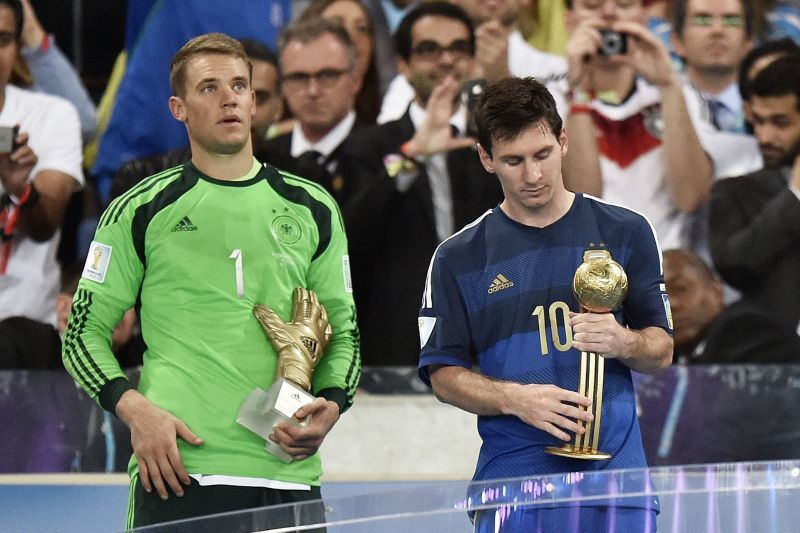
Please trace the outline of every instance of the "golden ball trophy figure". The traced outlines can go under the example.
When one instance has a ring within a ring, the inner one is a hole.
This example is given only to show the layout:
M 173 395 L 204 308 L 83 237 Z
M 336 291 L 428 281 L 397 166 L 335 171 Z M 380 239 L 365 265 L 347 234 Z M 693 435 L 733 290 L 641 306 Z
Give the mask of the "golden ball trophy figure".
M 267 451 L 287 463 L 292 462 L 292 457 L 268 438 L 277 424 L 286 421 L 300 427 L 308 425 L 309 419 L 297 420 L 293 415 L 302 406 L 312 402 L 315 398 L 310 393 L 313 372 L 332 336 L 332 331 L 324 308 L 313 291 L 298 287 L 294 290 L 291 322 L 286 323 L 270 308 L 260 304 L 254 307 L 253 312 L 278 355 L 276 379 L 267 391 L 257 388 L 247 397 L 240 408 L 237 422 L 265 439 Z
M 584 312 L 603 313 L 611 312 L 623 301 L 628 289 L 627 277 L 621 266 L 611 258 L 610 252 L 606 249 L 589 249 L 584 252 L 583 262 L 576 271 L 573 280 L 573 291 Z M 579 421 L 585 432 L 574 436 L 574 442 L 560 446 L 550 446 L 545 448 L 546 452 L 555 455 L 577 459 L 598 460 L 610 459 L 611 454 L 598 450 L 603 396 L 604 368 L 604 356 L 593 352 L 582 352 L 579 369 L 579 393 L 588 397 L 593 401 L 589 408 L 581 407 L 582 411 L 590 408 L 594 418 L 593 422 Z

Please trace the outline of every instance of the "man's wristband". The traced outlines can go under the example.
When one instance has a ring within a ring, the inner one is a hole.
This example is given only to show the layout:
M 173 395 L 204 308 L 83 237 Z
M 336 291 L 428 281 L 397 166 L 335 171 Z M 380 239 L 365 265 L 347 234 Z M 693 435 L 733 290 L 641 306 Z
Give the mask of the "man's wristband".
M 424 165 L 427 161 L 427 157 L 420 153 L 415 154 L 411 149 L 412 141 L 410 140 L 402 144 L 400 148 L 400 153 L 407 159 L 419 165 Z
M 569 115 L 580 114 L 582 113 L 587 114 L 591 114 L 592 110 L 591 106 L 583 104 L 571 104 L 569 108 Z
M 577 89 L 572 89 L 567 94 L 567 100 L 571 107 L 574 106 L 589 106 L 596 98 L 596 93 L 593 91 L 585 91 Z

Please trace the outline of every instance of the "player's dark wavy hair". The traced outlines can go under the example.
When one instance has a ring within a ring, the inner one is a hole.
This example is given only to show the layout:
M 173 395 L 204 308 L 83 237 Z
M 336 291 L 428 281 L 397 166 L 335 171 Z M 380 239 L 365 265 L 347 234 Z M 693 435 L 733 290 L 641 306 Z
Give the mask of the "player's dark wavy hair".
M 752 94 L 763 98 L 796 95 L 796 108 L 800 112 L 800 53 L 794 53 L 776 59 L 762 70 L 753 81 L 751 87 Z
M 553 97 L 545 86 L 532 77 L 519 78 L 511 77 L 499 81 L 488 87 L 477 102 L 474 113 L 477 130 L 477 140 L 486 152 L 491 156 L 493 140 L 512 141 L 532 126 L 538 124 L 545 125 L 558 139 L 561 134 L 563 123 L 558 111 Z

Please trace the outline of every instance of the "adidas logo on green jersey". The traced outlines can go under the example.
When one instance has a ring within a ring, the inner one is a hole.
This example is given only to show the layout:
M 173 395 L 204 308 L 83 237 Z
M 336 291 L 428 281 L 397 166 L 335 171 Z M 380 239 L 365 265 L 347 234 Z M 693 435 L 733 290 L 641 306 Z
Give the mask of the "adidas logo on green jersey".
M 196 231 L 197 227 L 192 223 L 188 216 L 184 216 L 170 231 L 175 232 Z

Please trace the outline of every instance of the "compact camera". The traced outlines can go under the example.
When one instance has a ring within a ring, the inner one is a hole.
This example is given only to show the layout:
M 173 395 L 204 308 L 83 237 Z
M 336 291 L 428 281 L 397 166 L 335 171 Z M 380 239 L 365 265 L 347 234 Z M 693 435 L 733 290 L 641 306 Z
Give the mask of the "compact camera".
M 625 54 L 627 50 L 627 38 L 626 34 L 607 29 L 601 29 L 600 31 L 602 42 L 599 50 L 601 54 L 606 56 L 621 55 Z

